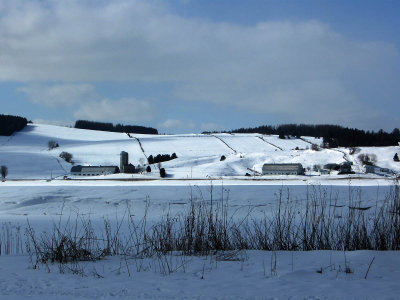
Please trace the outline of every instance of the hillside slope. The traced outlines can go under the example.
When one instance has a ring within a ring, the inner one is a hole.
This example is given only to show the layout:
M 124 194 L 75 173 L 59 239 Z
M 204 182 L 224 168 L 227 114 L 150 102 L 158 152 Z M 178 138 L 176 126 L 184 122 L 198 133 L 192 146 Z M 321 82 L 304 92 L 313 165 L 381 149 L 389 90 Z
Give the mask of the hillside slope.
M 0 137 L 0 164 L 8 166 L 9 172 L 8 178 L 14 179 L 27 178 L 47 178 L 68 175 L 72 165 L 59 158 L 59 154 L 64 150 L 72 154 L 75 164 L 88 165 L 115 165 L 119 166 L 120 152 L 125 151 L 129 153 L 130 162 L 135 165 L 146 163 L 148 155 L 167 154 L 177 153 L 178 158 L 161 164 L 170 176 L 176 178 L 202 178 L 224 176 L 243 176 L 248 172 L 252 174 L 251 169 L 260 172 L 264 163 L 301 163 L 306 168 L 311 168 L 315 165 L 323 165 L 327 163 L 341 163 L 347 160 L 353 162 L 355 171 L 364 171 L 357 158 L 358 153 L 350 156 L 348 149 L 322 149 L 318 151 L 311 150 L 311 144 L 320 144 L 321 140 L 309 137 L 282 140 L 273 135 L 269 136 L 257 134 L 214 134 L 154 135 L 128 134 L 77 129 L 57 126 L 36 124 L 28 124 L 26 128 L 10 137 Z M 373 153 L 378 157 L 377 165 L 400 172 L 400 164 L 393 162 L 393 157 L 396 152 L 400 152 L 398 147 L 365 147 L 360 149 L 360 153 Z M 48 145 L 49 140 L 55 140 L 60 147 L 48 151 Z M 133 175 L 140 176 L 159 177 L 153 165 L 153 173 L 144 175 Z M 226 157 L 225 161 L 220 161 L 222 154 Z

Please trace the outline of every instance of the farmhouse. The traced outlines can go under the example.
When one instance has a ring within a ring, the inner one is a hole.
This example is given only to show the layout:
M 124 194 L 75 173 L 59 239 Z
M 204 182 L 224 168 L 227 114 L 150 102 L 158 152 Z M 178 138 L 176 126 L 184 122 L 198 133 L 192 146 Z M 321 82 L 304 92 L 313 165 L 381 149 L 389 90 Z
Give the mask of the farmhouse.
M 83 166 L 79 165 L 77 166 L 73 166 L 71 169 L 71 175 L 80 176 L 90 176 L 107 175 L 112 174 L 119 173 L 119 168 L 116 166 Z
M 265 175 L 304 175 L 304 171 L 303 167 L 300 163 L 294 164 L 287 164 L 283 163 L 281 164 L 264 164 L 262 170 L 262 174 Z

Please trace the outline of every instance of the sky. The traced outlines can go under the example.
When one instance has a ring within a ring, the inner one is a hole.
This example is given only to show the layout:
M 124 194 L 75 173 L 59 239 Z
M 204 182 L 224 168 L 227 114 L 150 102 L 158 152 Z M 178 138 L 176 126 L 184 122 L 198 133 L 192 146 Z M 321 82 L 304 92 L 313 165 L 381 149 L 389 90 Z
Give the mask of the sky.
M 263 0 L 147 0 L 82 1 L 74 0 L 0 0 L 0 113 L 23 116 L 37 123 L 72 125 L 79 119 L 155 127 L 161 133 L 186 133 L 292 123 L 315 124 L 334 124 L 368 130 L 392 130 L 400 125 L 400 1 L 316 0 L 281 1 Z

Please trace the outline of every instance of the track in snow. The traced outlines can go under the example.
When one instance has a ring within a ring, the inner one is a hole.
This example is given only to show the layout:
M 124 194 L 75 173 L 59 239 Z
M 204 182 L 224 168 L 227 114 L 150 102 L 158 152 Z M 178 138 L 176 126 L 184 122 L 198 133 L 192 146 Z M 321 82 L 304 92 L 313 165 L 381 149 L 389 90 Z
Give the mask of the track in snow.
M 238 152 L 229 145 L 221 138 L 217 136 L 212 134 L 212 136 L 213 136 L 218 139 L 223 143 L 230 149 L 235 153 L 233 154 L 238 154 L 236 153 Z

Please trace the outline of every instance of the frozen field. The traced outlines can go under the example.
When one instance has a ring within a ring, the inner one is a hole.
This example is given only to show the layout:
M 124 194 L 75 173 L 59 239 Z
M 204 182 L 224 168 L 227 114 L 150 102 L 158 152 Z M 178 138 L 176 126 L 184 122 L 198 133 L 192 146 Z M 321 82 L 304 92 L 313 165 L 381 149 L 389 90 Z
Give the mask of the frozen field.
M 157 220 L 168 211 L 172 214 L 176 214 L 188 208 L 191 201 L 211 203 L 211 199 L 215 203 L 226 201 L 233 215 L 240 220 L 250 208 L 255 216 L 271 212 L 276 208 L 281 192 L 284 200 L 289 196 L 292 201 L 304 204 L 308 195 L 318 195 L 347 210 L 350 200 L 353 205 L 362 201 L 363 206 L 380 206 L 384 201 L 387 195 L 393 190 L 393 186 L 344 186 L 298 185 L 265 185 L 261 184 L 249 185 L 245 183 L 238 185 L 221 181 L 213 181 L 211 187 L 211 182 L 183 183 L 176 185 L 155 185 L 151 182 L 147 185 L 140 184 L 120 186 L 115 182 L 110 182 L 110 186 L 101 186 L 102 182 L 82 183 L 81 187 L 71 184 L 62 186 L 50 185 L 37 186 L 33 185 L 6 185 L 1 187 L 0 202 L 0 220 L 4 221 L 13 220 L 25 223 L 27 218 L 42 222 L 51 221 L 59 218 L 61 211 L 65 216 L 78 214 L 89 215 L 93 220 L 98 219 L 102 220 L 104 216 L 115 218 L 116 215 L 121 217 L 128 206 L 137 217 L 143 216 L 146 203 L 149 202 L 149 220 Z
M 0 255 L 0 299 L 124 299 L 396 299 L 400 293 L 399 278 L 400 255 L 398 251 L 312 251 L 308 252 L 296 251 L 236 251 L 207 256 L 185 256 L 170 254 L 161 260 L 154 258 L 133 259 L 129 257 L 111 256 L 96 262 L 81 262 L 77 270 L 58 264 L 40 265 L 39 269 L 33 269 L 27 254 Z M 255 218 L 265 216 L 276 209 L 281 191 L 285 199 L 289 195 L 293 202 L 300 204 L 306 202 L 307 194 L 331 199 L 339 207 L 338 212 L 347 210 L 349 205 L 356 204 L 361 200 L 364 206 L 381 206 L 386 196 L 393 191 L 393 186 L 332 186 L 294 185 L 290 186 L 272 185 L 228 185 L 216 180 L 211 188 L 210 183 L 166 185 L 117 185 L 113 181 L 107 186 L 84 183 L 77 185 L 70 183 L 57 186 L 53 182 L 35 186 L 33 182 L 2 185 L 0 199 L 0 218 L 4 235 L 4 224 L 25 228 L 28 220 L 37 232 L 48 231 L 60 221 L 90 219 L 94 227 L 101 226 L 105 218 L 115 222 L 121 221 L 128 206 L 133 218 L 141 219 L 147 205 L 149 224 L 156 222 L 165 214 L 178 215 L 188 208 L 190 201 L 203 201 L 209 205 L 212 198 L 215 204 L 225 199 L 229 207 L 229 214 L 239 221 L 250 213 Z

